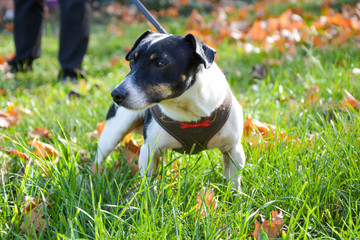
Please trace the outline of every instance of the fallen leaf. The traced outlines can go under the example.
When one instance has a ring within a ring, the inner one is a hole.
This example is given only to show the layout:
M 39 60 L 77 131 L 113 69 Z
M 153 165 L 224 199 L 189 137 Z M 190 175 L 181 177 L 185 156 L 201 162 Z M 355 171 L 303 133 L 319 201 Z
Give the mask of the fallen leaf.
M 117 56 L 114 56 L 110 61 L 112 67 L 114 67 L 120 60 L 121 59 Z
M 251 78 L 256 79 L 260 79 L 258 80 L 265 78 L 266 75 L 268 70 L 267 71 L 267 67 L 266 64 L 262 64 L 260 65 L 256 64 L 251 67 Z
M 80 149 L 78 153 L 79 158 L 82 163 L 86 163 L 90 161 L 88 154 L 88 152 L 86 150 L 82 149 Z
M 121 36 L 123 33 L 122 29 L 114 24 L 115 23 L 110 23 L 107 28 L 107 31 L 115 35 L 116 36 Z
M 5 25 L 5 29 L 9 31 L 13 31 L 14 30 L 14 26 L 13 23 L 6 23 Z
M 28 144 L 33 146 L 37 151 L 36 150 L 35 154 L 40 157 L 44 157 L 48 156 L 55 157 L 59 156 L 59 152 L 52 146 L 49 144 L 44 143 L 35 139 L 33 139 L 29 141 Z
M 12 126 L 16 123 L 18 119 L 18 115 L 17 111 L 13 109 L 13 110 L 10 111 L 6 113 L 7 112 L 1 112 L 0 110 L 0 128 L 8 128 Z
M 288 137 L 285 131 L 281 129 L 279 129 L 274 126 L 273 125 L 262 122 L 255 119 L 251 119 L 248 115 L 245 120 L 244 125 L 244 135 L 248 142 L 252 144 L 254 146 L 256 146 L 263 143 L 266 145 L 270 144 L 274 145 L 278 142 L 283 141 L 287 138 L 289 140 L 294 138 L 292 138 Z
M 15 150 L 9 150 L 0 148 L 0 150 L 4 151 L 11 154 L 18 156 L 26 161 L 28 161 L 30 158 L 28 155 Z
M 279 233 L 283 223 L 283 215 L 281 211 L 279 213 L 275 210 L 271 213 L 272 217 L 271 220 L 263 221 L 263 223 L 259 223 L 255 218 L 255 229 L 253 233 L 252 234 L 256 240 L 260 239 L 259 238 L 259 232 L 261 228 L 262 228 L 267 237 L 271 239 L 277 238 L 276 237 Z
M 258 20 L 256 20 L 253 24 L 249 31 L 250 38 L 254 41 L 260 41 L 265 40 L 267 35 L 267 31 L 263 28 L 265 28 L 264 25 L 266 25 L 262 22 Z
M 97 131 L 99 138 L 105 126 L 106 122 L 99 122 L 101 123 L 97 123 L 96 131 Z
M 98 167 L 96 163 L 93 163 L 91 168 L 91 172 L 94 174 L 95 174 L 97 169 L 99 173 L 102 173 L 103 169 L 103 166 L 102 165 L 98 165 Z
M 50 133 L 49 132 L 47 128 L 43 128 L 37 127 L 35 129 L 29 132 L 28 133 L 29 136 L 33 138 L 39 138 L 44 137 L 50 139 L 51 139 Z
M 189 0 L 177 0 L 179 1 L 175 1 L 175 6 L 179 7 L 182 6 L 186 7 L 189 6 Z
M 217 205 L 218 200 L 214 198 L 215 194 L 213 189 L 208 189 L 205 187 L 203 187 L 198 193 L 197 200 L 196 211 L 202 210 L 201 211 L 201 218 L 205 218 L 206 214 L 206 212 L 213 212 L 215 209 Z M 203 203 L 205 203 L 205 205 L 206 207 L 203 206 Z M 204 198 L 205 198 L 205 202 L 204 202 Z
M 351 26 L 351 21 L 348 19 L 344 19 L 340 13 L 337 13 L 336 15 L 332 17 L 328 17 L 328 19 L 327 19 L 329 23 L 339 26 L 343 27 L 350 26 Z
M 353 96 L 346 90 L 343 91 L 345 92 L 344 97 L 342 101 L 342 104 L 344 108 L 349 108 L 350 105 L 353 108 L 360 108 L 360 101 L 358 100 Z
M 134 139 L 132 134 L 127 134 L 122 142 L 121 147 L 122 145 L 121 149 L 123 153 L 126 163 L 131 169 L 132 173 L 134 174 L 138 171 L 139 167 L 138 166 L 138 162 L 141 145 Z
M 43 230 L 47 227 L 46 222 L 46 221 L 43 217 L 45 216 L 43 211 L 44 207 L 44 203 L 42 199 L 27 196 L 23 199 L 24 205 L 25 203 L 22 213 L 24 213 L 25 217 L 25 221 L 21 224 L 20 229 L 23 231 L 28 230 L 29 232 L 33 232 L 34 230 L 39 231 Z M 51 206 L 53 206 L 56 202 L 48 203 L 48 200 L 51 195 L 46 199 L 45 204 L 46 207 Z
M 311 87 L 311 88 L 307 90 L 306 95 L 306 99 L 305 101 L 308 106 L 312 106 L 316 105 L 316 104 L 319 99 L 320 86 L 315 85 Z

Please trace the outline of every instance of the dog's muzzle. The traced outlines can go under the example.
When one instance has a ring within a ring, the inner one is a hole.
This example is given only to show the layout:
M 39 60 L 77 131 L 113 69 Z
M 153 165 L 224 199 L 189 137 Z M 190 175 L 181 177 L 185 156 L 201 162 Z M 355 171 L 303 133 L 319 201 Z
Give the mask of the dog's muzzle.
M 127 91 L 125 89 L 121 88 L 115 88 L 111 93 L 111 95 L 113 99 L 113 101 L 119 105 L 123 102 L 127 95 Z

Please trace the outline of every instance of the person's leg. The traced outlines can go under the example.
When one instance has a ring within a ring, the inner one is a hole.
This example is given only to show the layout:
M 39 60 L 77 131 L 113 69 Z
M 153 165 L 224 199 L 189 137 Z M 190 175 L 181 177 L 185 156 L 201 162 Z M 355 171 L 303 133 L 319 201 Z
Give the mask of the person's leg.
M 45 0 L 15 0 L 14 36 L 14 39 L 16 51 L 15 56 L 9 63 L 11 67 L 14 72 L 18 71 L 22 71 L 31 70 L 31 64 L 34 59 L 39 57 L 41 53 L 41 41 L 42 27 L 44 12 L 44 8 Z
M 60 40 L 59 59 L 62 69 L 59 75 L 59 79 L 64 80 L 68 77 L 73 78 L 77 78 L 78 74 L 81 74 L 81 67 L 82 61 L 87 49 L 88 45 L 90 30 L 90 12 L 91 6 L 89 0 L 59 0 L 61 11 L 61 19 Z

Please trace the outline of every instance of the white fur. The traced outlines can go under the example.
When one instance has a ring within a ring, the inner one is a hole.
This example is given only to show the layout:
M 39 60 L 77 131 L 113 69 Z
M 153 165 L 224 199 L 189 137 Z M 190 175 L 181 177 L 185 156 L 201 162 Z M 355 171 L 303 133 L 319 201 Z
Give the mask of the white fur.
M 176 98 L 163 101 L 159 105 L 163 113 L 169 117 L 176 120 L 186 122 L 191 122 L 210 115 L 213 111 L 221 105 L 225 98 L 228 86 L 225 76 L 215 62 L 209 69 L 202 68 L 196 76 L 195 82 L 193 86 L 180 96 Z
M 97 157 L 97 163 L 100 165 L 103 160 L 113 151 L 116 146 L 124 136 L 130 132 L 138 127 L 143 128 L 137 125 L 138 120 L 144 117 L 145 111 L 137 111 L 129 110 L 120 106 L 116 111 L 116 115 L 114 117 L 107 120 L 98 142 Z
M 144 109 L 148 107 L 149 107 L 149 102 L 147 97 L 141 89 L 135 84 L 134 83 L 134 78 L 132 73 L 129 73 L 124 79 L 116 88 L 120 87 L 126 90 L 128 94 L 128 96 L 124 102 L 121 104 L 127 108 L 132 109 Z

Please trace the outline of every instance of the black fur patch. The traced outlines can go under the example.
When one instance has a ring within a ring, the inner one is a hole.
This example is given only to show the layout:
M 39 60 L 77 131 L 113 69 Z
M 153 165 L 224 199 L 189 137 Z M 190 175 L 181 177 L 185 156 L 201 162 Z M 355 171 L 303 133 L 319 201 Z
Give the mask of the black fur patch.
M 106 117 L 106 120 L 110 120 L 109 119 L 114 117 L 116 115 L 116 111 L 118 107 L 115 103 L 112 103 L 112 104 L 109 109 Z
M 152 115 L 150 111 L 150 109 L 147 109 L 145 113 L 145 116 L 143 130 L 143 135 L 145 141 L 147 138 L 147 130 L 153 118 Z

